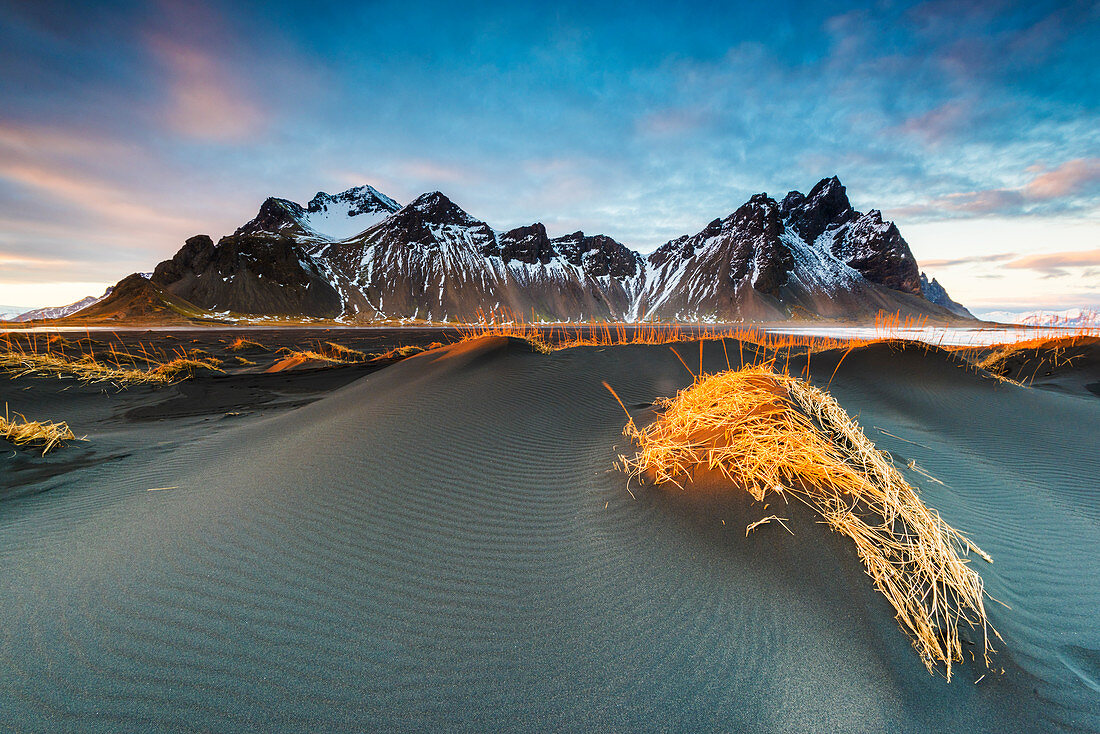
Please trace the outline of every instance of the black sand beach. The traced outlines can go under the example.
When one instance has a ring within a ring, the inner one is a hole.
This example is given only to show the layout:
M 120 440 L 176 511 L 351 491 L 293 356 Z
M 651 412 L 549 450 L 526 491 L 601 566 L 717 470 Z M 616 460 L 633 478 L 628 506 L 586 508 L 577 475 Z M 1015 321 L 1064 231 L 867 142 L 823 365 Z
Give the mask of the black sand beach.
M 623 411 L 600 383 L 612 384 L 638 422 L 652 418 L 651 402 L 689 384 L 691 378 L 667 346 L 583 347 L 542 355 L 516 339 L 490 338 L 429 352 L 386 366 L 207 376 L 167 388 L 86 386 L 43 378 L 0 379 L 0 398 L 31 417 L 64 420 L 88 439 L 42 458 L 27 450 L 8 451 L 0 472 L 0 615 L 0 728 L 9 731 L 531 730 L 982 731 L 1100 731 L 1100 400 L 1087 386 L 1100 382 L 1096 360 L 1022 386 L 994 379 L 944 351 L 882 343 L 847 353 L 828 389 L 936 509 L 995 558 L 992 566 L 975 559 L 991 597 L 988 615 L 1001 636 L 992 668 L 967 660 L 950 683 L 928 674 L 848 543 L 795 506 L 781 508 L 794 535 L 772 522 L 746 537 L 745 526 L 771 513 L 742 492 L 708 484 L 681 489 L 631 486 L 610 464 L 625 447 Z M 813 383 L 825 387 L 844 352 L 814 354 L 808 367 Z M 703 367 L 712 372 L 727 366 L 721 342 L 706 342 Z M 905 467 L 911 460 L 943 485 Z

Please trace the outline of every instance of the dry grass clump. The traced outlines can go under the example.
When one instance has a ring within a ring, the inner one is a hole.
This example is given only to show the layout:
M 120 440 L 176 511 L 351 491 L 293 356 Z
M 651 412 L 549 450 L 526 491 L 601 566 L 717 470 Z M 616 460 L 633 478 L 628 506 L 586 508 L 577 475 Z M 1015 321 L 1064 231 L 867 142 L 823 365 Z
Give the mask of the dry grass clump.
M 62 445 L 64 441 L 86 439 L 77 439 L 65 422 L 29 421 L 21 413 L 14 413 L 14 421 L 5 404 L 5 415 L 0 418 L 0 436 L 17 445 L 30 445 L 42 448 L 42 455 Z
M 67 353 L 61 348 L 54 350 L 50 348 L 54 343 L 47 340 L 44 351 L 20 348 L 8 342 L 0 350 L 0 372 L 5 372 L 12 378 L 28 376 L 71 378 L 87 383 L 107 382 L 121 387 L 135 385 L 162 385 L 191 376 L 198 371 L 223 372 L 218 366 L 219 360 L 210 356 L 202 358 L 183 350 L 168 354 L 153 355 L 145 351 L 140 353 L 120 352 L 112 347 L 109 352 L 98 357 L 93 351 Z M 132 366 L 139 363 L 144 364 L 144 369 Z
M 313 350 L 294 350 L 284 347 L 276 351 L 281 355 L 280 361 L 292 360 L 303 361 L 314 361 L 332 364 L 345 364 L 350 361 L 337 356 L 330 355 L 321 351 Z
M 332 342 L 325 342 L 310 350 L 292 350 L 288 348 L 282 348 L 277 351 L 282 356 L 282 360 L 292 359 L 302 361 L 313 361 L 334 364 L 354 364 L 372 361 L 397 361 L 425 351 L 445 346 L 441 343 L 435 342 L 427 346 L 401 346 L 379 354 L 369 354 Z
M 261 344 L 253 340 L 247 339 L 243 337 L 239 337 L 225 347 L 230 351 L 267 351 L 267 348 Z
M 317 343 L 313 349 L 297 350 L 286 347 L 279 348 L 276 352 L 281 355 L 283 359 L 309 360 L 334 364 L 351 364 L 369 360 L 370 356 L 365 353 L 331 341 Z
M 27 375 L 61 377 L 72 377 L 85 382 L 113 382 L 119 384 L 134 384 L 144 382 L 156 382 L 160 380 L 148 378 L 149 373 L 144 370 L 123 368 L 98 361 L 93 354 L 70 357 L 57 352 L 38 353 L 7 350 L 0 352 L 0 370 L 10 373 L 13 378 Z
M 155 380 L 160 380 L 166 382 L 192 377 L 198 371 L 224 373 L 215 359 L 198 359 L 187 357 L 181 357 L 161 364 L 149 372 L 145 373 Z
M 961 350 L 966 358 L 976 366 L 1001 380 L 1019 385 L 1029 384 L 1041 374 L 1049 374 L 1060 369 L 1073 366 L 1074 362 L 1084 356 L 1087 349 L 1098 344 L 1097 338 L 1084 335 L 1074 335 L 1055 338 L 1042 337 L 1030 340 L 984 348 L 966 348 Z
M 372 360 L 391 360 L 395 361 L 419 354 L 426 351 L 430 351 L 445 346 L 440 342 L 434 342 L 426 346 L 417 346 L 413 345 L 405 346 L 401 346 L 380 354 L 373 355 Z
M 991 559 L 920 500 L 917 493 L 830 395 L 793 376 L 774 371 L 770 363 L 700 377 L 673 398 L 660 400 L 661 416 L 646 428 L 638 428 L 631 419 L 623 431 L 639 447 L 636 456 L 620 456 L 621 466 L 636 478 L 679 485 L 700 470 L 716 470 L 760 501 L 770 493 L 798 499 L 818 513 L 831 528 L 852 540 L 870 578 L 896 610 L 896 618 L 931 673 L 942 662 L 950 681 L 953 662 L 962 661 L 961 625 L 982 629 L 986 664 L 991 650 L 982 579 L 961 556 L 971 549 L 991 563 Z
M 330 356 L 346 362 L 356 362 L 368 359 L 367 354 L 361 351 L 350 348 L 335 342 L 327 341 L 321 346 L 321 351 Z

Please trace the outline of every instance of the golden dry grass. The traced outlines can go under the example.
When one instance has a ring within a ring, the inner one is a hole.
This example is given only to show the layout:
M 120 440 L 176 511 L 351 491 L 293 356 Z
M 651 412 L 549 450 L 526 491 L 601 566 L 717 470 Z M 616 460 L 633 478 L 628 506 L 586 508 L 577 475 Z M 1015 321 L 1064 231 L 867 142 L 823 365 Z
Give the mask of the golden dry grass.
M 9 414 L 5 405 L 5 415 L 0 418 L 0 437 L 6 439 L 17 446 L 28 445 L 42 448 L 42 456 L 53 449 L 61 446 L 65 441 L 86 439 L 77 439 L 65 422 L 29 421 L 21 413 Z
M 637 447 L 637 454 L 619 457 L 620 466 L 636 479 L 681 486 L 701 470 L 716 471 L 760 502 L 770 494 L 799 500 L 819 514 L 827 525 L 851 539 L 874 585 L 894 607 L 897 620 L 930 672 L 943 663 L 949 681 L 953 662 L 962 661 L 963 647 L 958 631 L 964 626 L 982 630 L 984 659 L 989 663 L 991 627 L 985 614 L 983 581 L 963 557 L 970 550 L 991 562 L 989 557 L 921 501 L 916 491 L 829 394 L 766 363 L 709 375 L 699 375 L 691 386 L 658 403 L 661 413 L 656 421 L 641 429 L 630 420 L 623 431 Z
M 107 382 L 121 387 L 140 384 L 163 385 L 189 377 L 199 371 L 223 372 L 218 365 L 220 361 L 212 357 L 199 358 L 184 350 L 178 350 L 172 355 L 152 355 L 147 352 L 136 354 L 116 351 L 113 345 L 107 357 L 98 357 L 90 351 L 66 352 L 63 348 L 52 349 L 55 343 L 47 340 L 44 351 L 20 348 L 8 341 L 0 349 L 0 370 L 13 378 L 28 376 L 71 378 L 87 383 Z M 137 363 L 145 364 L 145 369 L 133 367 Z
M 152 370 L 144 373 L 155 381 L 171 382 L 187 377 L 191 377 L 196 372 L 204 371 L 221 373 L 225 372 L 218 365 L 215 359 L 198 359 L 186 357 L 180 357 L 159 365 Z
M 964 354 L 976 366 L 1005 381 L 1017 384 L 1030 384 L 1040 373 L 1052 371 L 1073 365 L 1074 361 L 1081 357 L 1081 349 L 1097 345 L 1097 338 L 1085 335 L 1074 335 L 1057 338 L 1039 338 L 1011 344 L 999 345 L 985 350 L 979 349 L 964 350 Z
M 334 342 L 326 341 L 322 346 L 321 351 L 330 356 L 348 362 L 356 362 L 368 359 L 368 355 L 362 351 L 356 350 Z
M 267 351 L 266 347 L 258 342 L 242 337 L 238 337 L 232 342 L 228 344 L 226 348 L 230 351 Z
M 827 336 L 772 334 L 751 326 L 719 325 L 696 325 L 673 323 L 623 323 L 605 322 L 558 324 L 544 324 L 530 323 L 507 312 L 488 315 L 480 312 L 478 321 L 456 327 L 460 340 L 500 336 L 524 339 L 539 351 L 547 353 L 559 350 L 585 346 L 658 345 L 697 341 L 732 340 L 770 350 L 787 350 L 789 355 L 802 351 L 815 352 L 870 344 L 878 339 L 839 339 Z
M 280 362 L 288 360 L 305 361 L 312 361 L 330 364 L 346 364 L 360 360 L 347 359 L 316 349 L 297 350 L 284 347 L 276 351 L 280 356 Z
M 430 351 L 444 346 L 444 344 L 438 342 L 434 342 L 426 346 L 419 346 L 411 345 L 398 347 L 383 353 L 372 355 L 372 360 L 392 360 L 397 361 L 426 351 Z

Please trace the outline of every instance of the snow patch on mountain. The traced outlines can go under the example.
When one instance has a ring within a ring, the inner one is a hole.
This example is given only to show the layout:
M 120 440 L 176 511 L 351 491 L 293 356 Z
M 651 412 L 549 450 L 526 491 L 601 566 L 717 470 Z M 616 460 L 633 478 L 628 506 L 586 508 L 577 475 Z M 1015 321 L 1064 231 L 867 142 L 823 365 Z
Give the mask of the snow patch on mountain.
M 1100 328 L 1100 311 L 1087 308 L 1072 308 L 1058 311 L 1041 310 L 1022 312 L 996 311 L 985 312 L 978 314 L 984 320 L 1002 323 L 1047 327 L 1094 328 Z
M 17 322 L 25 322 L 34 320 L 63 318 L 74 314 L 107 298 L 113 292 L 113 286 L 107 288 L 103 295 L 98 297 L 90 296 L 65 306 L 49 307 L 25 311 L 13 318 L 5 319 Z
M 400 208 L 397 202 L 368 185 L 353 188 L 335 195 L 318 192 L 298 220 L 303 226 L 322 237 L 332 240 L 342 240 L 358 235 L 381 221 Z

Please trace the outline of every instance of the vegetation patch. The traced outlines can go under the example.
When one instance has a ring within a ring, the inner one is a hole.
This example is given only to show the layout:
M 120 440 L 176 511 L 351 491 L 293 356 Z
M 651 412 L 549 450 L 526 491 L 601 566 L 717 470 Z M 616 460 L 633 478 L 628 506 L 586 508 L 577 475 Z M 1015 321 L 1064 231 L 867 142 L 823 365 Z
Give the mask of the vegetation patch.
M 964 627 L 980 630 L 986 665 L 990 663 L 990 633 L 997 635 L 986 619 L 984 582 L 964 557 L 971 551 L 990 563 L 991 558 L 924 503 L 885 453 L 877 450 L 858 425 L 828 393 L 775 368 L 773 361 L 709 375 L 699 374 L 691 385 L 670 398 L 658 400 L 659 419 L 642 429 L 631 418 L 623 431 L 637 447 L 637 454 L 619 456 L 619 466 L 636 479 L 681 487 L 699 471 L 715 471 L 760 502 L 772 495 L 805 503 L 831 528 L 851 539 L 874 585 L 894 607 L 897 620 L 930 672 L 942 664 L 950 681 L 953 663 L 963 660 L 963 643 L 958 632 Z M 762 523 L 748 526 L 747 533 Z
M 87 439 L 77 439 L 65 422 L 29 421 L 20 413 L 9 414 L 5 405 L 5 415 L 0 418 L 0 436 L 18 446 L 28 445 L 41 448 L 43 456 L 50 451 L 63 445 L 64 441 L 81 440 Z

